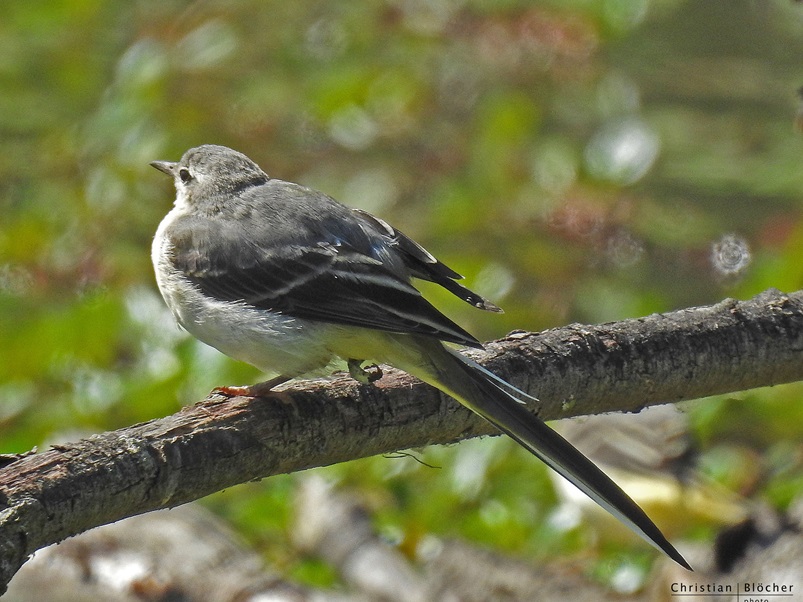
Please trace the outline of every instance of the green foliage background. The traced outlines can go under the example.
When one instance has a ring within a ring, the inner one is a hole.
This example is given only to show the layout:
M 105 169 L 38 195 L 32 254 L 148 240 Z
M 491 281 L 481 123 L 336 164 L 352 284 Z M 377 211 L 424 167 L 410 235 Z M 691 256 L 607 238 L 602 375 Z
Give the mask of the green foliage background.
M 803 286 L 802 139 L 793 126 L 803 74 L 803 6 L 787 1 L 684 2 L 673 0 L 526 2 L 514 0 L 380 0 L 334 2 L 45 0 L 3 4 L 0 35 L 0 452 L 15 452 L 172 413 L 219 384 L 253 382 L 259 375 L 194 342 L 175 328 L 155 289 L 149 255 L 151 236 L 174 196 L 170 183 L 146 164 L 153 159 L 174 160 L 197 143 L 224 143 L 250 155 L 272 175 L 316 187 L 349 204 L 373 211 L 421 242 L 507 310 L 504 315 L 486 315 L 434 290 L 435 303 L 483 340 L 517 329 L 536 330 L 567 323 L 613 320 L 758 293 L 769 286 L 791 291 Z M 424 534 L 458 535 L 533 559 L 582 552 L 592 537 L 581 528 L 563 532 L 549 520 L 557 499 L 543 468 L 506 440 L 488 439 L 419 453 L 436 470 L 409 459 L 375 458 L 326 469 L 327 476 L 354 486 L 372 502 L 384 531 L 411 551 Z M 709 472 L 731 487 L 783 507 L 803 489 L 799 384 L 693 404 L 690 411 Z M 296 476 L 241 486 L 206 500 L 287 572 L 321 583 L 332 576 L 289 551 L 288 522 Z M 617 547 L 605 558 L 652 558 L 636 541 L 631 552 Z M 705 538 L 712 527 L 702 524 L 689 532 Z

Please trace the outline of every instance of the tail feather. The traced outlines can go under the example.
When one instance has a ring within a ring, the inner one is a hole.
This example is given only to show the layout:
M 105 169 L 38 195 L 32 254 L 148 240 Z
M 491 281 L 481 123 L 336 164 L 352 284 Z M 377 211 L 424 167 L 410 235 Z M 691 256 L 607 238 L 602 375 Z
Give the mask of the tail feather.
M 690 566 L 637 504 L 601 470 L 555 431 L 526 409 L 523 399 L 531 397 L 457 352 L 434 342 L 421 342 L 428 348 L 426 354 L 432 362 L 435 374 L 420 374 L 421 370 L 407 370 L 447 393 L 490 422 L 571 482 L 635 533 L 685 568 L 692 570 Z

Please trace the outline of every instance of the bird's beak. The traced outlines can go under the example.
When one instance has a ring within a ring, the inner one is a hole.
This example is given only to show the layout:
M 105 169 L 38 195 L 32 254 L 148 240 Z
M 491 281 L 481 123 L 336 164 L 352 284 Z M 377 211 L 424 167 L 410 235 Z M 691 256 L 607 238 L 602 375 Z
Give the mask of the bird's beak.
M 174 162 L 162 161 L 154 161 L 150 163 L 151 166 L 168 175 L 172 177 L 174 175 L 174 171 L 178 164 L 179 163 Z

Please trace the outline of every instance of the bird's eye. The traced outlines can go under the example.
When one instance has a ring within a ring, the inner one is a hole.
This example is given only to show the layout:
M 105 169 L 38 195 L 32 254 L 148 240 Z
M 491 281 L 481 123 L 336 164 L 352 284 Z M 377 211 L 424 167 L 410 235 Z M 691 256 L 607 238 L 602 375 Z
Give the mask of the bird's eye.
M 190 180 L 194 179 L 193 178 L 190 172 L 187 168 L 181 168 L 179 171 L 179 176 L 183 183 L 187 184 Z

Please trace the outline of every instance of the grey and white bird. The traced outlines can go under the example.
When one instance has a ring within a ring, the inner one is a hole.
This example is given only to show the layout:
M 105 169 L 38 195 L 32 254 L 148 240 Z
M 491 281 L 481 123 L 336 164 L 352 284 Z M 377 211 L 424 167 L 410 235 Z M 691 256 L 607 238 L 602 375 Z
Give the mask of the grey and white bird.
M 151 165 L 174 179 L 177 194 L 174 206 L 158 227 L 151 251 L 159 290 L 179 324 L 204 343 L 277 377 L 250 387 L 223 388 L 232 393 L 262 395 L 281 382 L 323 367 L 338 357 L 348 361 L 354 375 L 362 377 L 359 361 L 370 360 L 393 365 L 442 390 L 496 426 L 572 483 L 644 539 L 684 567 L 691 568 L 639 506 L 590 461 L 525 407 L 528 396 L 445 343 L 481 348 L 479 341 L 429 303 L 412 284 L 413 277 L 434 282 L 478 309 L 500 311 L 498 307 L 457 282 L 462 277 L 434 257 L 420 245 L 376 216 L 345 206 L 321 192 L 268 176 L 259 166 L 243 154 L 223 146 L 205 145 L 188 150 L 178 162 L 154 161 Z

